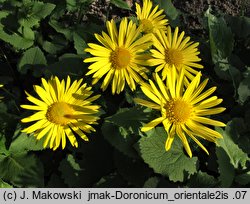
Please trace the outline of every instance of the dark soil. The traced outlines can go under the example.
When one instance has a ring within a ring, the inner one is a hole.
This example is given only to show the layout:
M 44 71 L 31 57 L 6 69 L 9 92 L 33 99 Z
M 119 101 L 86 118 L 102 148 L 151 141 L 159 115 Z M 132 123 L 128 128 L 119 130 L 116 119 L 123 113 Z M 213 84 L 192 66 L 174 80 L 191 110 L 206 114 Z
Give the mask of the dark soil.
M 191 30 L 199 30 L 203 29 L 202 24 L 203 24 L 202 19 L 204 12 L 210 7 L 212 11 L 216 13 L 226 14 L 234 16 L 239 16 L 241 15 L 250 16 L 250 1 L 248 0 L 180 0 L 173 0 L 173 3 L 175 7 L 183 13 L 182 18 L 184 24 Z
M 210 7 L 213 12 L 218 13 L 231 15 L 236 16 L 244 15 L 250 17 L 250 0 L 172 0 L 175 7 L 181 12 L 180 19 L 185 26 L 191 30 L 189 31 L 195 31 L 199 33 L 204 29 L 202 20 L 205 11 Z M 135 1 L 142 5 L 142 0 L 125 0 L 131 7 L 132 11 L 120 9 L 110 3 L 110 0 L 94 0 L 90 7 L 90 14 L 95 14 L 95 16 L 105 22 L 107 20 L 120 18 L 126 16 L 134 15 L 135 7 Z
M 232 15 L 234 16 L 243 14 L 243 12 L 248 12 L 249 15 L 249 4 L 248 0 L 181 0 L 183 1 L 177 0 L 173 0 L 173 5 L 180 10 L 185 13 L 188 13 L 195 16 L 200 14 L 207 10 L 210 6 L 213 11 L 219 12 L 219 11 L 223 13 Z

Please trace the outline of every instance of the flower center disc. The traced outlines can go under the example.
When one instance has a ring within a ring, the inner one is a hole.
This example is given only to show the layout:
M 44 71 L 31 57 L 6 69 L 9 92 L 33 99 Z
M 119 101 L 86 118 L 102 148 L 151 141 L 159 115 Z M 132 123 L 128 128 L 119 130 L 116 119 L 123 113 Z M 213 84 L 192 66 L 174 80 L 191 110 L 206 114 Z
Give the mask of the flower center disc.
M 146 33 L 151 33 L 153 30 L 153 24 L 151 23 L 152 22 L 147 19 L 143 19 L 139 22 L 141 23 L 143 27 L 143 31 Z
M 186 102 L 182 100 L 178 99 L 177 100 L 173 100 L 168 102 L 165 106 L 166 112 L 166 116 L 172 124 L 173 123 L 184 123 L 190 118 L 192 111 L 192 106 Z
M 125 68 L 130 63 L 130 59 L 131 57 L 130 53 L 127 49 L 123 48 L 117 48 L 111 55 L 111 60 L 113 67 L 114 67 L 118 69 Z
M 47 118 L 50 122 L 61 125 L 65 125 L 69 123 L 71 120 L 70 116 L 73 115 L 74 110 L 73 109 L 70 105 L 64 102 L 54 102 L 48 109 L 46 115 Z
M 182 53 L 178 50 L 174 49 L 166 49 L 165 52 L 165 57 L 166 63 L 171 64 L 169 65 L 174 65 L 177 69 L 179 66 L 180 65 L 181 65 L 183 61 L 183 57 Z

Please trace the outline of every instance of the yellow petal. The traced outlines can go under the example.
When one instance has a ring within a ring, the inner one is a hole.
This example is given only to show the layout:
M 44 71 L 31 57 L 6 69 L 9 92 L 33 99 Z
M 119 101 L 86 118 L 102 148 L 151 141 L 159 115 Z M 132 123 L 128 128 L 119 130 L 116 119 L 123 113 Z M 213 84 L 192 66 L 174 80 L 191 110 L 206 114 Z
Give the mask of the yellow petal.
M 151 130 L 153 128 L 163 121 L 165 119 L 162 117 L 158 118 L 157 118 L 148 123 L 141 128 L 141 131 L 144 132 Z

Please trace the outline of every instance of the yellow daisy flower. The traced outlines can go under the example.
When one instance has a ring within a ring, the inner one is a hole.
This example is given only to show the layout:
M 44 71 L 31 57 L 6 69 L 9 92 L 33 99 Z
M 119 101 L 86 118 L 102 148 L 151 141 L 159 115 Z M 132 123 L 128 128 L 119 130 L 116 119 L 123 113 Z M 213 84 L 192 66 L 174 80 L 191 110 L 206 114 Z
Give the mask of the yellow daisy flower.
M 186 136 L 190 137 L 208 154 L 207 150 L 199 141 L 196 137 L 202 138 L 215 143 L 216 138 L 222 138 L 221 134 L 205 125 L 219 126 L 222 127 L 226 124 L 206 117 L 207 116 L 217 114 L 222 112 L 226 109 L 222 107 L 214 107 L 222 102 L 222 100 L 215 96 L 209 96 L 216 90 L 215 86 L 202 93 L 209 79 L 207 79 L 200 83 L 201 74 L 200 71 L 186 88 L 183 83 L 184 79 L 184 71 L 182 70 L 178 78 L 176 69 L 172 69 L 165 85 L 156 72 L 155 76 L 156 82 L 159 88 L 158 89 L 153 81 L 149 80 L 150 85 L 145 83 L 141 85 L 141 89 L 145 95 L 153 101 L 153 102 L 138 98 L 134 99 L 137 103 L 150 108 L 158 110 L 161 112 L 161 117 L 157 118 L 145 125 L 141 130 L 145 132 L 153 128 L 158 124 L 162 123 L 168 135 L 165 145 L 166 152 L 169 150 L 176 134 L 182 141 L 185 149 L 189 156 L 192 157 L 192 153 L 189 145 Z
M 150 66 L 157 66 L 155 71 L 157 72 L 162 71 L 162 76 L 164 81 L 171 70 L 174 66 L 176 68 L 179 74 L 182 68 L 185 72 L 185 76 L 187 76 L 191 81 L 198 72 L 194 68 L 200 69 L 204 67 L 198 63 L 201 59 L 197 55 L 200 53 L 197 48 L 199 43 L 190 42 L 190 37 L 184 38 L 184 32 L 178 35 L 179 30 L 177 26 L 173 34 L 171 32 L 171 28 L 169 25 L 167 28 L 167 35 L 162 31 L 157 31 L 153 38 L 153 42 L 155 49 L 151 49 L 150 51 L 152 54 L 152 58 L 148 60 Z
M 147 79 L 146 71 L 148 73 L 148 69 L 144 67 L 146 59 L 148 55 L 142 53 L 152 44 L 151 39 L 151 35 L 146 35 L 140 38 L 140 29 L 136 28 L 136 24 L 131 21 L 128 22 L 127 18 L 124 18 L 120 24 L 119 30 L 117 30 L 116 23 L 112 20 L 107 22 L 106 27 L 107 25 L 108 34 L 102 31 L 102 35 L 95 34 L 96 39 L 102 44 L 100 45 L 92 43 L 88 43 L 89 48 L 84 50 L 95 56 L 84 60 L 84 63 L 95 62 L 89 66 L 90 71 L 85 75 L 89 75 L 93 74 L 93 78 L 92 85 L 96 84 L 104 75 L 106 75 L 102 83 L 101 89 L 104 91 L 111 82 L 112 84 L 112 94 L 119 93 L 124 90 L 126 81 L 132 91 L 136 88 L 135 82 L 139 83 L 142 79 L 141 77 Z
M 152 1 L 148 0 L 143 0 L 143 4 L 142 9 L 138 3 L 134 4 L 136 5 L 136 10 L 137 18 L 139 21 L 140 25 L 142 25 L 142 32 L 149 33 L 155 33 L 157 29 L 158 30 L 166 31 L 166 25 L 168 24 L 168 20 L 163 18 L 165 18 L 165 15 L 161 14 L 165 11 L 162 9 L 158 11 L 157 12 L 159 5 L 158 5 L 152 10 L 153 5 Z
M 100 95 L 90 97 L 92 94 L 91 87 L 87 87 L 86 83 L 82 85 L 82 80 L 75 80 L 71 85 L 71 80 L 68 75 L 66 82 L 64 80 L 60 81 L 56 76 L 47 81 L 42 78 L 42 86 L 34 85 L 34 89 L 40 98 L 39 100 L 26 92 L 28 100 L 35 105 L 21 105 L 22 108 L 36 111 L 34 114 L 21 120 L 24 123 L 31 122 L 35 122 L 34 124 L 21 131 L 28 133 L 33 133 L 37 140 L 39 140 L 45 136 L 44 147 L 48 147 L 54 150 L 58 148 L 61 142 L 62 149 L 64 149 L 66 145 L 66 137 L 68 138 L 72 146 L 78 147 L 78 143 L 74 134 L 75 133 L 79 135 L 83 140 L 88 141 L 88 139 L 84 132 L 89 133 L 96 130 L 91 125 L 96 123 L 99 118 L 95 115 L 100 107 L 99 105 L 92 105 L 92 102 L 97 99 Z

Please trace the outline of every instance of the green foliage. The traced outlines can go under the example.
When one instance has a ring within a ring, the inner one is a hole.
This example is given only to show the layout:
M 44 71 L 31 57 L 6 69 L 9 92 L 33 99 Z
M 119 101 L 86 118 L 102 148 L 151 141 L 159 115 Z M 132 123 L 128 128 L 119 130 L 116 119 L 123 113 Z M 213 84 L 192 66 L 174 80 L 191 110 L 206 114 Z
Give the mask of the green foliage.
M 210 9 L 206 10 L 207 23 L 208 21 L 209 35 L 210 49 L 213 63 L 215 64 L 215 71 L 219 77 L 225 80 L 229 80 L 233 81 L 234 87 L 237 88 L 240 80 L 241 80 L 241 75 L 240 71 L 235 68 L 230 62 L 231 55 L 234 47 L 234 39 L 233 34 L 231 30 L 227 25 L 226 20 L 222 17 L 218 18 L 210 13 Z
M 243 79 L 240 83 L 237 92 L 238 90 L 239 100 L 241 104 L 242 102 L 242 104 L 247 100 L 250 95 L 250 75 L 247 76 L 247 77 Z
M 250 33 L 250 18 L 245 16 L 239 16 L 241 17 L 235 16 L 227 16 L 227 19 L 232 30 L 238 37 L 243 38 L 249 37 Z
M 38 158 L 33 155 L 28 155 L 26 151 L 22 153 L 14 153 L 7 156 L 8 155 L 0 155 L 0 165 L 1 163 L 0 170 L 1 178 L 10 182 L 14 185 L 20 187 L 41 187 L 44 185 L 43 176 L 43 170 L 42 165 Z
M 148 120 L 147 113 L 144 112 L 144 110 L 137 107 L 132 107 L 134 108 L 127 108 L 121 109 L 114 115 L 106 118 L 106 121 L 110 123 L 114 124 L 120 127 L 122 127 L 127 131 L 132 134 L 138 134 L 140 133 L 139 130 L 141 126 L 141 122 L 146 121 Z
M 6 148 L 6 142 L 3 136 L 0 139 L 0 179 L 2 179 L 9 182 L 13 185 L 20 187 L 42 187 L 44 184 L 42 162 L 33 154 L 27 152 L 30 151 L 34 151 L 43 149 L 41 142 L 37 143 L 33 137 L 33 136 L 30 137 L 25 134 L 20 132 L 20 127 L 18 125 L 13 137 L 14 138 L 9 148 Z
M 45 3 L 31 0 L 27 1 L 22 0 L 24 1 L 20 2 L 11 1 L 8 5 L 6 1 L 2 6 L 2 10 L 0 13 L 0 39 L 6 42 L 11 44 L 14 48 L 19 49 L 26 49 L 30 47 L 34 44 L 35 36 L 34 31 L 33 33 L 32 27 L 39 26 L 39 22 L 51 13 L 55 7 L 55 5 L 50 3 Z
M 210 188 L 215 187 L 218 183 L 218 181 L 212 176 L 207 174 L 207 173 L 200 171 L 199 170 L 196 174 L 191 177 L 188 183 L 188 186 L 192 188 L 198 188 L 196 187 L 201 188 L 199 187 Z
M 250 172 L 248 171 L 247 173 L 241 174 L 237 176 L 235 180 L 236 180 L 236 182 L 240 184 L 245 185 L 250 183 Z
M 156 173 L 159 173 L 165 176 L 168 176 L 170 180 L 175 182 L 178 181 L 184 182 L 184 173 L 191 175 L 197 171 L 196 166 L 197 161 L 197 157 L 190 158 L 183 153 L 183 149 L 182 144 L 179 138 L 175 138 L 171 148 L 167 153 L 165 147 L 165 143 L 167 135 L 163 128 L 157 128 L 147 133 L 147 137 L 141 138 L 139 142 L 140 150 L 139 150 L 144 161 L 152 168 L 153 168 Z
M 11 152 L 17 153 L 18 152 L 32 151 L 36 151 L 43 150 L 44 149 L 43 145 L 44 139 L 37 141 L 33 135 L 28 136 L 26 133 L 21 133 L 19 129 L 15 132 L 15 138 L 12 142 L 10 147 L 9 150 Z
M 221 127 L 216 130 L 219 132 L 223 135 L 223 139 L 221 139 L 217 140 L 217 144 L 218 146 L 216 149 L 216 153 L 218 158 L 219 170 L 220 175 L 219 178 L 222 187 L 230 187 L 234 180 L 235 175 L 236 177 L 236 181 L 240 182 L 243 184 L 247 184 L 247 179 L 246 182 L 242 182 L 242 177 L 244 177 L 244 174 L 237 176 L 236 175 L 235 169 L 246 169 L 247 167 L 247 161 L 250 161 L 249 157 L 248 156 L 234 141 L 240 140 L 238 139 L 242 137 L 241 134 L 245 132 L 244 121 L 241 119 L 234 119 L 228 123 L 226 129 L 222 131 Z
M 246 153 L 245 153 L 239 148 L 237 144 L 234 143 L 230 135 L 230 126 L 227 126 L 227 128 L 224 132 L 221 128 L 217 128 L 217 131 L 221 133 L 223 137 L 223 139 L 218 139 L 217 141 L 217 145 L 223 149 L 227 154 L 230 160 L 230 163 L 235 167 L 233 168 L 238 168 L 241 166 L 242 168 L 246 168 L 246 162 L 249 161 L 249 158 Z
M 22 56 L 18 65 L 18 71 L 24 74 L 28 71 L 26 70 L 32 70 L 36 71 L 36 69 L 40 69 L 46 66 L 47 65 L 47 61 L 43 53 L 39 47 L 34 47 L 25 51 Z
M 132 10 L 131 9 L 129 6 L 125 1 L 121 0 L 110 0 L 110 3 L 122 9 Z
M 55 31 L 59 33 L 64 35 L 64 37 L 68 40 L 72 40 L 73 36 L 73 32 L 72 32 L 71 28 L 67 28 L 62 25 L 64 24 L 59 23 L 57 20 L 51 19 L 49 23 L 50 26 L 55 29 Z
M 49 77 L 53 75 L 56 75 L 61 78 L 66 78 L 67 75 L 78 76 L 78 75 L 82 75 L 83 71 L 82 59 L 77 55 L 69 53 L 67 53 L 58 58 L 58 60 L 60 60 L 52 64 L 48 65 L 44 72 L 47 77 Z
M 84 6 L 85 5 L 91 4 L 90 3 L 94 0 L 66 0 L 66 9 L 71 12 L 75 12 L 80 8 L 82 7 L 83 10 Z
M 145 182 L 143 187 L 146 188 L 156 188 L 159 182 L 159 178 L 157 177 L 151 177 Z
M 2 25 L 0 23 L 0 39 L 4 40 L 5 42 L 9 43 L 17 49 L 26 49 L 30 47 L 34 44 L 34 34 L 28 35 L 27 37 L 27 32 L 30 32 L 30 30 L 25 28 L 21 29 L 18 29 L 18 33 L 11 32 L 11 34 L 6 33 L 4 30 Z M 0 19 L 1 21 L 1 17 Z
M 220 60 L 226 59 L 231 55 L 233 48 L 234 41 L 233 39 L 233 35 L 230 28 L 227 25 L 223 17 L 218 18 L 210 13 L 210 9 L 208 9 L 206 13 L 206 16 L 208 20 L 209 36 L 212 59 L 214 63 L 218 62 Z
M 102 127 L 102 132 L 104 136 L 105 139 L 112 145 L 120 151 L 127 155 L 131 157 L 137 157 L 136 151 L 133 147 L 137 140 L 136 136 L 128 133 L 127 130 L 122 127 L 119 127 L 111 123 L 105 122 Z
M 235 174 L 234 168 L 232 164 L 230 163 L 230 159 L 225 150 L 221 148 L 217 148 L 216 151 L 216 153 L 218 160 L 217 159 L 219 172 L 220 173 L 219 180 L 221 183 L 221 187 L 230 187 L 232 185 Z
M 159 8 L 164 9 L 165 12 L 170 20 L 174 20 L 179 16 L 179 12 L 174 6 L 172 2 L 172 0 L 154 0 L 155 3 L 159 5 Z
M 81 186 L 80 176 L 83 174 L 84 170 L 85 169 L 81 169 L 80 165 L 76 162 L 73 156 L 73 155 L 69 154 L 71 155 L 67 155 L 67 156 L 61 163 L 59 170 L 61 170 L 63 175 L 62 174 L 65 183 L 69 185 L 70 187 L 75 186 Z
M 140 133 L 141 122 L 147 120 L 147 117 L 145 117 L 145 114 L 142 109 L 140 109 L 136 107 L 132 108 L 126 108 L 122 109 L 115 114 L 105 119 L 105 122 L 102 127 L 102 132 L 104 136 L 110 143 L 112 145 L 125 154 L 132 157 L 137 157 L 137 154 L 135 148 L 133 147 L 137 141 Z
M 79 34 L 78 33 L 74 33 L 73 35 L 74 47 L 79 55 L 81 54 L 85 54 L 84 49 L 88 47 L 87 46 L 86 42 L 85 42 L 83 37 Z
M 5 182 L 1 179 L 0 180 L 0 188 L 11 188 L 13 187 L 9 184 Z
M 45 3 L 37 1 L 28 1 L 28 2 L 23 4 L 24 7 L 20 7 L 19 13 L 18 13 L 20 17 L 18 21 L 19 24 L 24 27 L 31 27 L 39 25 L 39 22 L 46 17 L 53 11 L 56 6 L 56 5 L 49 3 Z

